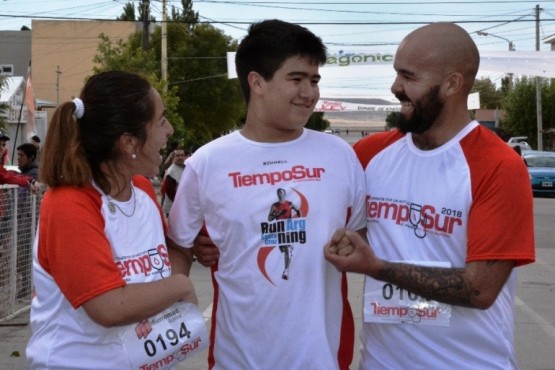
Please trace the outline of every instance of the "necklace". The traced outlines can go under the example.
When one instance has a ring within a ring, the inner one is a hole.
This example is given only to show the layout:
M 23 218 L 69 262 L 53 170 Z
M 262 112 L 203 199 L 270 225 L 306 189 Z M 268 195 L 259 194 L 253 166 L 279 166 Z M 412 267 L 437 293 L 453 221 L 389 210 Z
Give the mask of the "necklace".
M 129 218 L 133 216 L 135 212 L 136 206 L 136 199 L 135 195 L 134 188 L 135 187 L 131 186 L 133 202 L 133 206 L 132 213 L 128 214 L 122 210 L 119 205 L 118 206 L 110 196 L 106 194 L 106 196 L 108 199 L 108 208 L 111 214 L 113 214 L 116 212 L 116 208 L 125 216 Z

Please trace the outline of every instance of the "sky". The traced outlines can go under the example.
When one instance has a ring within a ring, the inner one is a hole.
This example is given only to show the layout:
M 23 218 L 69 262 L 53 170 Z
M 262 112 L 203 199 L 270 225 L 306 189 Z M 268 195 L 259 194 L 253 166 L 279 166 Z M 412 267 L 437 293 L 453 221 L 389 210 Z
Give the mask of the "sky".
M 202 22 L 209 22 L 238 41 L 244 36 L 250 23 L 270 18 L 277 18 L 305 26 L 321 37 L 330 52 L 345 52 L 394 53 L 398 44 L 406 34 L 426 23 L 441 21 L 455 22 L 467 30 L 473 38 L 481 52 L 492 51 L 507 51 L 511 42 L 516 51 L 536 51 L 536 5 L 540 6 L 538 29 L 541 51 L 549 51 L 551 47 L 542 40 L 555 34 L 555 1 L 498 0 L 494 1 L 467 0 L 451 1 L 386 1 L 348 1 L 314 0 L 280 1 L 258 0 L 251 1 L 239 0 L 201 0 L 193 2 L 193 9 L 198 12 Z M 0 30 L 18 30 L 23 26 L 31 27 L 31 19 L 114 19 L 121 14 L 127 0 L 0 0 Z M 395 75 L 391 64 L 377 69 L 369 76 L 345 75 L 341 76 L 325 75 L 321 82 L 322 89 L 326 91 L 349 89 L 355 96 L 358 89 L 366 95 L 391 97 L 389 89 Z M 161 19 L 162 0 L 151 0 L 151 12 L 157 20 Z M 505 73 L 484 74 L 498 84 Z M 167 0 L 167 7 L 181 8 L 181 0 Z M 142 1 L 133 1 L 138 6 Z

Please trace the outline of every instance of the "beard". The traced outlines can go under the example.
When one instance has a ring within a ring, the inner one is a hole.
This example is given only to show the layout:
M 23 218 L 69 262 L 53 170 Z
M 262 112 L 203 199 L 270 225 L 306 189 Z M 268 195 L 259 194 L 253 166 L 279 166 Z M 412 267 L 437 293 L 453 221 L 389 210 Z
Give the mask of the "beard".
M 398 129 L 405 134 L 409 132 L 417 134 L 420 134 L 428 130 L 434 123 L 442 112 L 445 103 L 440 99 L 439 94 L 440 86 L 437 85 L 431 88 L 427 94 L 417 101 L 412 102 L 414 106 L 413 111 L 411 116 L 407 118 L 405 115 L 400 114 L 397 124 Z M 401 101 L 411 101 L 404 93 L 399 93 L 394 96 Z

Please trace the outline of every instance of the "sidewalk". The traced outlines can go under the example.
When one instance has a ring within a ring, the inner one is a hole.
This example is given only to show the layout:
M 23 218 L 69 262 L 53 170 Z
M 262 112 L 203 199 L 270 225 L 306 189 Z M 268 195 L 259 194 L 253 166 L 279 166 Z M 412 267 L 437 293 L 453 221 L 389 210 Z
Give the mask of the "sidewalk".
M 0 325 L 0 369 L 5 370 L 23 370 L 27 369 L 25 353 L 25 348 L 31 333 L 30 326 L 28 325 L 29 319 L 29 310 L 15 318 Z

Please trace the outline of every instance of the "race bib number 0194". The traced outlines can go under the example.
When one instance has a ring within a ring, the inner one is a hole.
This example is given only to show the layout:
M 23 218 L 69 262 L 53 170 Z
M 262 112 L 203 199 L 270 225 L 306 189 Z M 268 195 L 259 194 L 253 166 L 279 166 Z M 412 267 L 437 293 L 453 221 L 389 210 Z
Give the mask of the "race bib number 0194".
M 379 281 L 366 276 L 365 282 L 364 301 L 364 321 L 370 323 L 408 324 L 434 326 L 441 326 L 445 327 L 450 326 L 450 322 L 452 309 L 451 305 L 446 304 L 431 300 L 428 300 L 393 284 Z M 424 265 L 438 267 L 450 267 L 450 263 L 407 262 L 420 265 Z
M 168 369 L 200 352 L 208 347 L 208 334 L 204 319 L 197 306 L 189 303 L 177 303 L 159 314 L 137 324 L 128 326 L 121 336 L 133 369 L 141 370 L 160 369 Z

